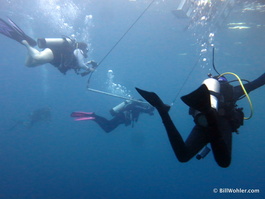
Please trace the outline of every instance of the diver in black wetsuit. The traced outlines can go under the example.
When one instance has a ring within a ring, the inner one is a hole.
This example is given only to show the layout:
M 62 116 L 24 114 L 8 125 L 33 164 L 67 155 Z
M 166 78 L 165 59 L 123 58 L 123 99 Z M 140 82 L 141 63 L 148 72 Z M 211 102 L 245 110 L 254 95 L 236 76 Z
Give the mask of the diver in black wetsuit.
M 226 168 L 230 165 L 231 161 L 232 132 L 237 132 L 237 130 L 243 123 L 244 115 L 241 108 L 237 108 L 236 102 L 238 101 L 240 97 L 244 96 L 244 92 L 242 86 L 231 86 L 224 76 L 209 79 L 214 84 L 203 84 L 196 90 L 190 94 L 182 97 L 182 99 L 190 108 L 190 112 L 194 117 L 195 125 L 192 130 L 186 141 L 184 142 L 179 132 L 173 123 L 169 115 L 170 106 L 166 105 L 155 93 L 146 91 L 136 88 L 139 93 L 143 97 L 152 105 L 157 109 L 161 117 L 167 132 L 170 143 L 177 158 L 181 162 L 187 162 L 193 157 L 205 146 L 210 142 L 215 159 L 219 166 Z M 247 94 L 265 84 L 265 73 L 252 82 L 243 84 Z M 217 91 L 213 88 L 216 86 L 218 87 Z
M 137 122 L 140 114 L 142 113 L 146 113 L 150 115 L 153 115 L 154 108 L 148 104 L 143 103 L 129 100 L 126 100 L 120 104 L 110 110 L 110 112 L 113 117 L 111 120 L 109 120 L 101 116 L 96 115 L 94 112 L 73 112 L 70 117 L 75 117 L 76 122 L 77 121 L 86 120 L 92 120 L 96 122 L 106 133 L 108 133 L 112 131 L 120 125 L 123 124 L 126 126 L 132 125 L 132 127 L 134 126 L 134 122 Z

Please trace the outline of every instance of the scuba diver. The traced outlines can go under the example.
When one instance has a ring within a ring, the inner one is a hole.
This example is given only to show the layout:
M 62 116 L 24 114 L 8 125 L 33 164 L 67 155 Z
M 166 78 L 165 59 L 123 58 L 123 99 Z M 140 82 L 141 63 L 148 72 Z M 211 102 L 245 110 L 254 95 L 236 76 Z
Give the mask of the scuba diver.
M 41 108 L 34 111 L 29 114 L 27 119 L 22 121 L 18 121 L 9 129 L 10 131 L 14 129 L 18 126 L 21 125 L 29 129 L 35 125 L 36 123 L 43 122 L 43 121 L 50 122 L 51 120 L 51 108 L 49 107 L 43 107 L 45 108 Z
M 61 73 L 66 74 L 67 71 L 73 69 L 76 73 L 84 76 L 95 70 L 97 66 L 97 62 L 91 61 L 85 62 L 84 59 L 88 57 L 88 47 L 86 43 L 82 42 L 78 42 L 71 38 L 65 36 L 61 38 L 40 38 L 36 41 L 24 33 L 12 20 L 8 18 L 8 23 L 0 18 L 0 33 L 20 43 L 26 47 L 28 51 L 28 56 L 25 65 L 29 67 L 33 67 L 49 63 L 55 66 Z M 40 51 L 33 47 L 37 46 L 44 50 Z
M 180 162 L 186 162 L 188 161 L 197 154 L 210 142 L 211 147 L 215 160 L 219 166 L 225 168 L 229 166 L 231 162 L 232 132 L 237 132 L 239 127 L 243 125 L 244 115 L 242 108 L 238 108 L 236 103 L 240 99 L 245 96 L 250 100 L 247 94 L 265 84 L 265 73 L 255 80 L 254 81 L 243 84 L 239 77 L 240 85 L 233 87 L 223 74 L 233 74 L 231 73 L 225 73 L 215 77 L 210 77 L 204 81 L 202 85 L 198 89 L 191 93 L 182 97 L 181 100 L 191 108 L 189 112 L 194 118 L 195 125 L 192 130 L 186 141 L 184 141 L 171 119 L 169 114 L 170 106 L 163 103 L 163 102 L 156 93 L 146 91 L 136 88 L 140 95 L 145 99 L 153 106 L 157 109 L 167 132 L 168 137 L 174 152 L 177 158 Z M 203 155 L 206 155 L 210 150 L 206 148 Z M 204 158 L 199 156 L 197 159 Z
M 94 112 L 75 112 L 71 113 L 71 117 L 76 117 L 75 121 L 79 121 L 90 120 L 94 121 L 107 133 L 111 132 L 121 124 L 123 124 L 126 126 L 132 125 L 133 128 L 134 126 L 134 122 L 137 122 L 140 114 L 143 113 L 150 114 L 148 115 L 153 115 L 154 108 L 148 104 L 140 101 L 141 100 L 137 101 L 126 100 L 113 108 L 110 110 L 110 114 L 114 117 L 110 120 L 109 120 L 101 116 L 96 115 Z

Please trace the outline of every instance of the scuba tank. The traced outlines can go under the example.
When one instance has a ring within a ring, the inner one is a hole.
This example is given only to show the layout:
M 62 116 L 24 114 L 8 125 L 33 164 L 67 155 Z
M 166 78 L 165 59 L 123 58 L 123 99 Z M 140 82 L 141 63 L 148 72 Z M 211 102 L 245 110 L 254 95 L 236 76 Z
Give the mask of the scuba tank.
M 217 110 L 218 112 L 218 96 L 220 93 L 220 83 L 214 78 L 208 78 L 203 81 L 203 85 L 204 83 L 207 87 L 210 93 L 210 99 L 211 107 Z M 193 116 L 194 120 L 194 122 L 198 125 L 202 126 L 203 127 L 207 127 L 208 125 L 207 119 L 206 118 L 204 114 L 197 110 L 191 109 L 189 110 L 189 114 Z
M 65 42 L 68 42 L 68 44 L 73 45 L 74 43 L 74 41 L 69 38 L 39 38 L 37 41 L 38 47 L 41 48 L 51 48 L 60 46 L 64 45 Z
M 131 101 L 129 100 L 125 100 L 125 101 L 119 104 L 111 109 L 110 112 L 111 115 L 114 116 L 123 111 L 127 106 L 127 105 L 131 103 Z
M 210 92 L 210 97 L 211 107 L 217 110 L 218 112 L 218 96 L 220 92 L 220 84 L 217 79 L 211 78 L 209 78 L 205 80 L 204 79 L 203 84 L 205 84 Z

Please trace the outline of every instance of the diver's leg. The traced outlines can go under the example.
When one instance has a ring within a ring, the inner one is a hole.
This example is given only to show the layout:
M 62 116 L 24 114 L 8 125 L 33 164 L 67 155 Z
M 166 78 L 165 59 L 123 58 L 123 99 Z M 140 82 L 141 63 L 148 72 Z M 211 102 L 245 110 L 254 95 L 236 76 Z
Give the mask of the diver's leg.
M 213 150 L 214 157 L 219 166 L 225 168 L 229 166 L 231 162 L 232 141 L 232 130 L 230 125 L 228 121 L 224 118 L 219 118 L 219 121 L 217 126 L 213 127 L 209 127 L 209 128 L 211 132 L 210 137 L 211 135 L 210 141 L 212 150 Z
M 204 146 L 210 142 L 207 129 L 198 125 L 195 125 L 190 134 L 185 142 L 186 148 L 186 155 L 182 158 L 186 158 L 186 161 L 190 160 L 192 158 L 201 151 Z
M 110 125 L 110 121 L 103 117 L 97 115 L 93 116 L 96 118 L 92 121 L 95 121 L 104 131 L 108 133 L 109 132 L 111 131 Z
M 92 121 L 94 121 L 107 133 L 111 132 L 113 130 L 118 126 L 123 123 L 124 123 L 124 119 L 122 119 L 119 115 L 110 120 L 107 120 L 106 118 L 96 115 L 95 114 L 95 119 Z
M 28 57 L 27 57 L 25 65 L 29 67 L 39 66 L 40 65 L 51 62 L 54 58 L 54 57 L 53 53 L 51 49 L 47 48 L 42 51 L 39 51 L 31 46 L 24 40 L 22 42 L 26 47 L 28 50 Z
M 178 160 L 182 162 L 182 159 L 185 155 L 186 149 L 185 144 L 179 132 L 175 126 L 168 113 L 169 112 L 163 112 L 158 110 L 159 113 L 166 130 L 171 146 Z
M 184 142 L 179 132 L 172 121 L 167 111 L 162 111 L 158 109 L 158 111 L 162 119 L 164 126 L 165 126 L 168 137 L 174 152 L 177 158 L 180 162 L 186 162 L 190 160 L 193 157 L 209 142 L 206 136 L 205 131 L 204 133 L 202 127 L 196 126 L 193 129 L 186 141 Z
M 170 142 L 174 152 L 177 158 L 180 162 L 186 162 L 189 160 L 203 148 L 209 141 L 207 140 L 206 133 L 201 131 L 203 130 L 203 129 L 197 126 L 193 128 L 193 129 L 190 135 L 186 141 L 187 142 L 184 142 L 179 132 L 172 121 L 168 113 L 170 106 L 167 105 L 163 103 L 163 102 L 156 93 L 145 91 L 138 88 L 136 88 L 140 95 L 145 99 L 153 106 L 157 109 L 160 115 L 164 125 Z

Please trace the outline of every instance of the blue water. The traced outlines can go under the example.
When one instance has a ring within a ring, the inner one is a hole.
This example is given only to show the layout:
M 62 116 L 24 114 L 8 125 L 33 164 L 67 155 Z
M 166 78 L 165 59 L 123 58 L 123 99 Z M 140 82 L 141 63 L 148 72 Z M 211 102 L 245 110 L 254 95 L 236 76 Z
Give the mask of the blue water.
M 155 116 L 141 115 L 134 128 L 121 126 L 109 134 L 104 133 L 94 122 L 74 122 L 70 116 L 71 111 L 93 111 L 110 119 L 109 109 L 122 101 L 121 99 L 87 91 L 86 86 L 87 78 L 78 76 L 71 72 L 64 76 L 55 68 L 49 64 L 34 68 L 24 67 L 24 60 L 27 52 L 24 47 L 16 42 L 1 35 L 0 76 L 0 199 L 74 199 L 165 199 L 188 198 L 265 198 L 264 169 L 265 142 L 264 127 L 264 96 L 265 86 L 250 94 L 255 108 L 254 116 L 241 127 L 239 135 L 233 135 L 233 156 L 231 166 L 225 169 L 219 167 L 214 160 L 211 152 L 204 160 L 193 159 L 187 163 L 179 163 L 175 157 L 160 118 L 156 111 Z M 113 70 L 115 82 L 125 87 L 135 99 L 140 97 L 134 89 L 135 86 L 157 92 L 166 103 L 170 103 L 178 96 L 170 112 L 174 122 L 183 136 L 187 137 L 193 125 L 192 119 L 188 114 L 188 109 L 179 98 L 195 89 L 207 77 L 207 73 L 214 73 L 211 64 L 211 46 L 215 45 L 215 64 L 220 72 L 231 71 L 246 79 L 253 80 L 264 72 L 264 59 L 265 30 L 263 6 L 258 7 L 258 2 L 241 4 L 232 8 L 228 17 L 221 20 L 222 24 L 218 27 L 213 24 L 198 25 L 199 21 L 194 21 L 189 30 L 184 30 L 188 23 L 187 19 L 179 19 L 170 12 L 177 8 L 179 1 L 172 0 L 164 1 L 154 1 L 154 3 L 106 58 L 94 74 L 90 83 L 91 88 L 107 91 L 107 70 Z M 59 37 L 63 35 L 71 35 L 90 44 L 90 58 L 99 62 L 128 29 L 151 1 L 105 0 L 92 0 L 88 1 L 68 0 L 63 2 L 52 0 L 40 1 L 1 0 L 0 18 L 10 17 L 27 33 L 34 38 L 43 37 Z M 52 121 L 37 124 L 30 129 L 19 126 L 11 131 L 7 130 L 17 121 L 25 119 L 32 110 L 48 106 L 52 107 Z M 260 193 L 252 194 L 213 193 L 214 188 L 228 188 L 259 189 Z M 245 22 L 246 29 L 229 29 L 228 23 Z M 245 113 L 249 113 L 248 103 L 244 99 L 238 103 L 245 108 Z M 214 38 L 209 38 L 209 33 L 214 33 Z M 206 42 L 206 46 L 201 45 Z

